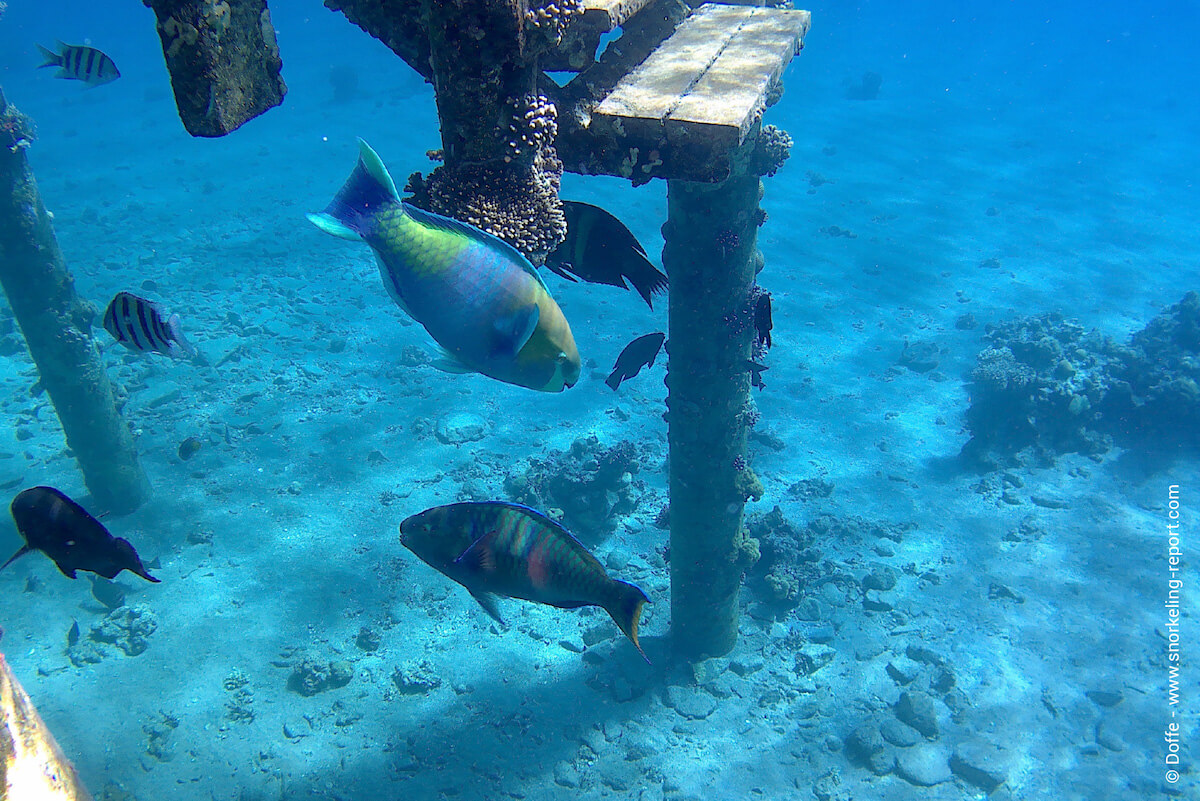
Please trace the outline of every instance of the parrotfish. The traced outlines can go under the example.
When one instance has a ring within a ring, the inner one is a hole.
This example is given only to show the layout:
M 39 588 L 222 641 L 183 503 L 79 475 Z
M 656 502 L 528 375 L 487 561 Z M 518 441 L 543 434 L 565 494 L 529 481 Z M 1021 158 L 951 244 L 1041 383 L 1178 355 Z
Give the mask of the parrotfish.
M 627 289 L 626 278 L 652 309 L 652 295 L 664 292 L 668 285 L 668 277 L 650 262 L 641 244 L 622 222 L 606 210 L 583 202 L 563 200 L 563 208 L 567 223 L 566 239 L 547 257 L 546 266 L 557 274 L 570 280 L 576 280 L 571 274 L 587 282 L 604 284 Z
M 624 380 L 635 377 L 643 367 L 652 367 L 657 356 L 664 343 L 665 336 L 661 331 L 639 337 L 630 342 L 621 352 L 618 357 L 613 370 L 605 382 L 612 390 L 616 391 Z
M 65 576 L 75 579 L 77 570 L 87 570 L 110 580 L 123 570 L 127 570 L 155 584 L 160 580 L 150 575 L 133 547 L 127 540 L 112 536 L 101 523 L 78 504 L 55 488 L 40 486 L 21 491 L 12 501 L 10 510 L 20 534 L 27 543 L 0 567 L 2 569 L 24 554 L 38 549 L 52 559 Z
M 450 371 L 477 372 L 504 382 L 541 391 L 558 392 L 577 383 L 581 368 L 580 357 L 566 318 L 531 263 L 511 245 L 471 225 L 402 203 L 393 181 L 377 154 L 360 138 L 360 157 L 355 170 L 324 212 L 306 217 L 323 231 L 345 239 L 365 241 L 375 253 L 385 288 L 402 310 L 423 326 L 451 360 Z
M 638 641 L 639 613 L 649 598 L 635 585 L 611 578 L 601 564 L 567 529 L 536 510 L 518 504 L 496 501 L 455 503 L 431 508 L 405 519 L 400 526 L 401 542 L 420 559 L 449 578 L 465 587 L 491 617 L 503 624 L 495 595 L 524 599 L 561 608 L 596 606 L 605 609 L 645 660 L 649 662 Z

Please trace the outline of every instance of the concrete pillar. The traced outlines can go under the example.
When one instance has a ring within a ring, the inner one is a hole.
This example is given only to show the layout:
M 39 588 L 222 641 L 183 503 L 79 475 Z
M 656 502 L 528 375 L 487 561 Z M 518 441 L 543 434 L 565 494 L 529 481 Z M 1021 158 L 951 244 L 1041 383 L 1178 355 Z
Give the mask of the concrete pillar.
M 91 333 L 95 308 L 78 298 L 25 154 L 33 133 L 30 121 L 6 103 L 0 91 L 0 281 L 39 373 L 41 384 L 48 393 L 97 509 L 123 515 L 137 509 L 150 495 L 150 486 L 138 459 L 131 432 L 117 409 L 112 389 Z
M 729 653 L 737 641 L 738 599 L 744 565 L 740 548 L 744 503 L 755 480 L 745 464 L 746 429 L 741 412 L 747 402 L 750 376 L 746 366 L 754 339 L 752 292 L 758 257 L 756 243 L 762 185 L 757 175 L 737 175 L 714 185 L 670 180 L 663 260 L 670 279 L 668 405 L 670 464 L 670 509 L 672 641 L 676 653 L 691 660 Z

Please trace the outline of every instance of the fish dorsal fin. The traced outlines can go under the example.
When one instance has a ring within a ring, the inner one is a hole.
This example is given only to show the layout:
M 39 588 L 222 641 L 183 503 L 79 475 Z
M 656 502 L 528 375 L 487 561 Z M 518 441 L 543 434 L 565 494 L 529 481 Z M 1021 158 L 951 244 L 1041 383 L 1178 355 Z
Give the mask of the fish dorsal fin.
M 514 247 L 498 237 L 467 223 L 455 219 L 418 208 L 407 203 L 402 203 L 403 209 L 413 220 L 440 230 L 458 234 L 483 243 L 503 253 L 534 278 L 543 289 L 549 292 L 541 276 L 525 256 Z

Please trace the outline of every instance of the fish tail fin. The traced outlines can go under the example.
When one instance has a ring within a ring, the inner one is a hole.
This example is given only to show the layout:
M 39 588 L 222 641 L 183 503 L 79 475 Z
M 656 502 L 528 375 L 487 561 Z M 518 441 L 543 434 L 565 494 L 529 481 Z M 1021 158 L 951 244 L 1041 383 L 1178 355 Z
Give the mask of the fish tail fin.
M 643 658 L 649 664 L 650 660 L 641 647 L 638 637 L 640 616 L 642 608 L 650 600 L 641 589 L 632 584 L 618 580 L 614 580 L 615 597 L 604 607 L 622 631 L 633 644 Z
M 33 550 L 30 545 L 25 545 L 20 549 L 2 565 L 0 565 L 0 570 L 2 570 L 17 559 Z
M 182 358 L 197 359 L 198 351 L 186 338 L 182 331 L 180 316 L 176 313 L 169 316 L 166 324 L 172 339 L 171 345 L 172 355 Z
M 668 277 L 662 272 L 642 253 L 631 253 L 630 255 L 638 266 L 636 270 L 630 270 L 627 276 L 634 287 L 652 310 L 653 308 L 652 297 L 667 290 L 668 286 Z
M 38 66 L 42 68 L 49 66 L 57 66 L 61 67 L 63 62 L 61 55 L 39 44 L 36 45 L 45 62 Z
M 306 218 L 322 231 L 343 239 L 360 240 L 373 228 L 373 221 L 379 209 L 388 205 L 401 203 L 394 183 L 380 158 L 361 137 L 358 141 L 360 148 L 359 161 L 346 182 L 323 212 L 306 214 Z
M 605 380 L 605 384 L 610 387 L 613 391 L 617 391 L 625 376 L 620 368 L 616 367 L 612 372 Z

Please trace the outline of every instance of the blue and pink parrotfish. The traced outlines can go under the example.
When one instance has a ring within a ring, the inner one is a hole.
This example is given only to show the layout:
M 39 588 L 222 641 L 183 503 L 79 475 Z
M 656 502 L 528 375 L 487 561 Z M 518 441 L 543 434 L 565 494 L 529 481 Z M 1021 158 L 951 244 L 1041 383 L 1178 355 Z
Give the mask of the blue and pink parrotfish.
M 378 155 L 360 138 L 360 157 L 355 170 L 324 212 L 306 217 L 323 231 L 342 238 L 366 242 L 375 253 L 383 282 L 392 299 L 411 317 L 423 326 L 449 357 L 451 372 L 476 372 L 504 382 L 540 391 L 558 392 L 577 383 L 581 369 L 580 357 L 567 320 L 532 265 L 522 254 L 502 240 L 468 224 L 404 204 Z
M 491 617 L 502 624 L 495 595 L 524 599 L 561 608 L 598 606 L 606 610 L 644 659 L 649 662 L 638 640 L 640 612 L 649 599 L 641 589 L 632 584 L 611 578 L 596 558 L 562 526 L 536 510 L 521 505 L 499 501 L 453 503 L 428 509 L 404 520 L 400 526 L 401 543 L 432 568 L 465 587 Z

